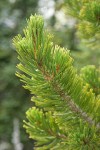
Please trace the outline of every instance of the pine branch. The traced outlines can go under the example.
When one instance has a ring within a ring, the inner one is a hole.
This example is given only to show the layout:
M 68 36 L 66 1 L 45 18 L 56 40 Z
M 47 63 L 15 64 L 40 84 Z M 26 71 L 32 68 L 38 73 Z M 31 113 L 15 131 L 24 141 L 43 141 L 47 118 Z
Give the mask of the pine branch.
M 25 83 L 25 88 L 30 90 L 32 94 L 37 95 L 34 97 L 33 95 L 32 99 L 35 103 L 36 107 L 41 108 L 44 114 L 50 111 L 55 121 L 54 121 L 59 127 L 62 131 L 58 131 L 61 133 L 65 127 L 65 135 L 68 135 L 68 139 L 70 139 L 70 134 L 76 134 L 77 125 L 80 124 L 81 119 L 82 124 L 86 126 L 87 124 L 87 129 L 93 127 L 95 128 L 95 134 L 100 126 L 100 101 L 98 96 L 97 98 L 95 94 L 88 84 L 84 84 L 84 80 L 77 74 L 77 70 L 73 66 L 73 60 L 70 55 L 69 51 L 63 48 L 54 45 L 52 41 L 52 36 L 48 32 L 44 30 L 43 26 L 44 26 L 43 18 L 40 16 L 34 15 L 36 16 L 31 16 L 27 26 L 24 31 L 25 37 L 22 38 L 20 35 L 14 38 L 14 44 L 16 47 L 18 54 L 18 58 L 21 63 L 17 67 L 23 72 L 15 74 L 22 79 L 20 80 Z M 24 127 L 26 127 L 30 134 L 32 133 L 34 139 L 38 141 L 35 131 L 30 131 L 31 125 L 26 123 L 28 125 Z M 30 119 L 31 111 L 28 117 L 28 119 L 34 127 L 37 117 L 35 120 L 34 117 L 32 123 Z M 67 143 L 63 141 L 63 149 L 66 149 L 66 145 L 70 145 L 70 140 L 68 140 Z M 57 147 L 54 149 L 58 148 L 58 145 L 62 148 L 62 146 L 57 143 L 60 141 L 56 141 Z M 96 136 L 92 135 L 90 142 Z M 64 136 L 60 136 L 60 140 L 62 140 Z M 37 124 L 37 126 L 40 131 L 40 128 Z M 44 126 L 43 122 L 40 123 Z M 37 114 L 41 114 L 38 111 Z M 90 129 L 93 131 L 94 132 L 94 129 Z M 45 144 L 48 143 L 46 140 Z M 45 127 L 43 129 L 45 132 Z M 85 144 L 83 141 L 83 146 Z M 86 143 L 89 145 L 89 142 Z M 95 142 L 97 145 L 98 146 L 97 142 Z M 97 137 L 99 136 L 97 133 Z M 80 127 L 81 129 L 81 124 Z
M 30 135 L 30 138 L 32 138 L 38 141 L 36 144 L 36 150 L 42 149 L 38 147 L 40 146 L 44 146 L 42 147 L 44 150 L 46 149 L 50 149 L 52 147 L 54 148 L 55 146 L 59 148 L 59 146 L 57 146 L 57 144 L 62 142 L 67 141 L 67 136 L 64 132 L 64 130 L 59 129 L 59 126 L 55 123 L 55 119 L 52 117 L 52 113 L 50 112 L 47 113 L 46 111 L 45 115 L 42 110 L 37 109 L 34 107 L 30 109 L 29 109 L 26 114 L 27 114 L 27 119 L 28 117 L 29 122 L 24 121 L 25 123 L 24 127 L 25 127 L 27 131 Z M 62 147 L 64 146 L 63 144 Z
M 81 75 L 84 80 L 84 82 L 88 83 L 90 86 L 90 88 L 92 88 L 94 92 L 97 96 L 100 94 L 100 72 L 99 68 L 96 68 L 96 67 L 92 65 L 89 65 L 81 69 Z
M 91 46 L 91 48 L 95 49 L 99 49 L 100 45 L 100 16 L 100 4 L 99 0 L 75 0 L 77 1 L 71 0 L 64 0 L 64 5 L 65 9 L 69 15 L 70 15 L 76 18 L 78 21 L 77 28 L 76 26 L 78 33 L 79 37 L 81 37 L 81 39 L 85 39 L 85 42 Z

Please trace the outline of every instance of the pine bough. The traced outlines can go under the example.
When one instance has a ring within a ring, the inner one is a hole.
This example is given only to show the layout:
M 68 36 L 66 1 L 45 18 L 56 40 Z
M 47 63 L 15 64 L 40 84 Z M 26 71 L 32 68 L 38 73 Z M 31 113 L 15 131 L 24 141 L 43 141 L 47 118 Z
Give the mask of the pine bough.
M 42 17 L 36 15 L 31 17 L 27 22 L 28 24 L 24 31 L 24 38 L 20 35 L 16 36 L 13 41 L 18 53 L 18 58 L 21 62 L 17 66 L 19 70 L 16 74 L 24 84 L 24 88 L 28 89 L 33 94 L 32 99 L 35 105 L 26 112 L 27 120 L 28 121 L 24 121 L 24 126 L 29 134 L 31 138 L 35 140 L 35 149 L 38 150 L 85 150 L 100 150 L 100 94 L 100 71 L 93 66 L 88 66 L 82 69 L 81 73 L 79 76 L 73 65 L 73 59 L 71 58 L 69 50 L 62 48 L 58 45 L 54 45 L 52 41 L 52 35 L 49 34 L 48 31 L 44 30 L 44 22 Z

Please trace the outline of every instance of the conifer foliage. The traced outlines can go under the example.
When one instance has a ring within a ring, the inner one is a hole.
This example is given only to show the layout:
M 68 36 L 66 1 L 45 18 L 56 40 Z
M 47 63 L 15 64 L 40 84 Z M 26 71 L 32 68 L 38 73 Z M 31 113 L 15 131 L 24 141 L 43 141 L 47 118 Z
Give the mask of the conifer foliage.
M 76 18 L 77 20 L 78 18 L 77 26 L 78 32 L 79 30 L 78 34 L 79 34 L 82 40 L 83 38 L 85 42 L 89 44 L 89 47 L 90 45 L 92 49 L 97 49 L 97 51 L 100 47 L 100 0 L 64 0 L 64 6 L 66 11 L 67 9 L 67 13 Z
M 68 13 L 77 18 L 80 20 L 78 27 L 80 32 L 81 32 L 84 38 L 90 38 L 94 36 L 98 37 L 99 38 L 98 34 L 100 33 L 100 0 L 75 0 L 77 1 L 71 0 L 65 0 L 66 8 L 67 6 Z
M 27 26 L 24 30 L 24 38 L 20 35 L 16 36 L 13 41 L 18 53 L 18 58 L 21 62 L 17 66 L 19 70 L 16 74 L 24 84 L 24 88 L 29 89 L 32 95 L 32 100 L 35 106 L 29 109 L 26 113 L 27 121 L 24 121 L 24 126 L 29 134 L 31 138 L 35 140 L 35 149 L 38 150 L 74 150 L 74 149 L 78 150 L 82 149 L 87 150 L 100 150 L 100 98 L 99 94 L 100 88 L 100 72 L 98 71 L 94 74 L 95 67 L 89 67 L 82 69 L 81 74 L 82 75 L 78 75 L 77 70 L 73 65 L 73 60 L 70 55 L 70 51 L 59 46 L 54 44 L 52 41 L 52 35 L 47 32 L 44 28 L 44 22 L 41 16 L 36 15 L 31 17 L 27 22 Z M 95 92 L 97 87 L 99 89 Z M 94 78 L 94 80 L 91 79 Z

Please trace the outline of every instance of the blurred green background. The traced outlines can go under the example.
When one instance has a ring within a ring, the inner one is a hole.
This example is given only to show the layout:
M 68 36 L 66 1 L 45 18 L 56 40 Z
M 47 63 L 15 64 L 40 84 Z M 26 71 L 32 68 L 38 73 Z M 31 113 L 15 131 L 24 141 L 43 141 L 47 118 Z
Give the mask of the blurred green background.
M 78 35 L 76 26 L 78 21 L 70 16 L 67 15 L 65 6 L 64 1 L 60 0 L 5 0 L 1 0 L 0 3 L 0 150 L 33 150 L 33 141 L 29 140 L 28 136 L 23 128 L 23 121 L 25 118 L 25 113 L 27 109 L 33 105 L 33 104 L 30 100 L 31 95 L 28 91 L 23 89 L 21 84 L 19 80 L 15 75 L 16 69 L 17 71 L 16 64 L 18 63 L 17 56 L 15 49 L 12 44 L 12 38 L 19 33 L 23 34 L 22 30 L 26 24 L 26 18 L 29 18 L 30 15 L 35 13 L 43 15 L 45 22 L 45 26 L 54 36 L 54 40 L 53 38 L 54 43 L 67 48 L 71 50 L 71 54 L 74 59 L 74 64 L 77 68 L 79 72 L 80 68 L 86 65 L 94 65 L 99 66 L 100 64 L 99 57 L 100 59 L 100 51 L 97 47 L 96 49 L 92 47 L 86 46 L 86 44 Z

